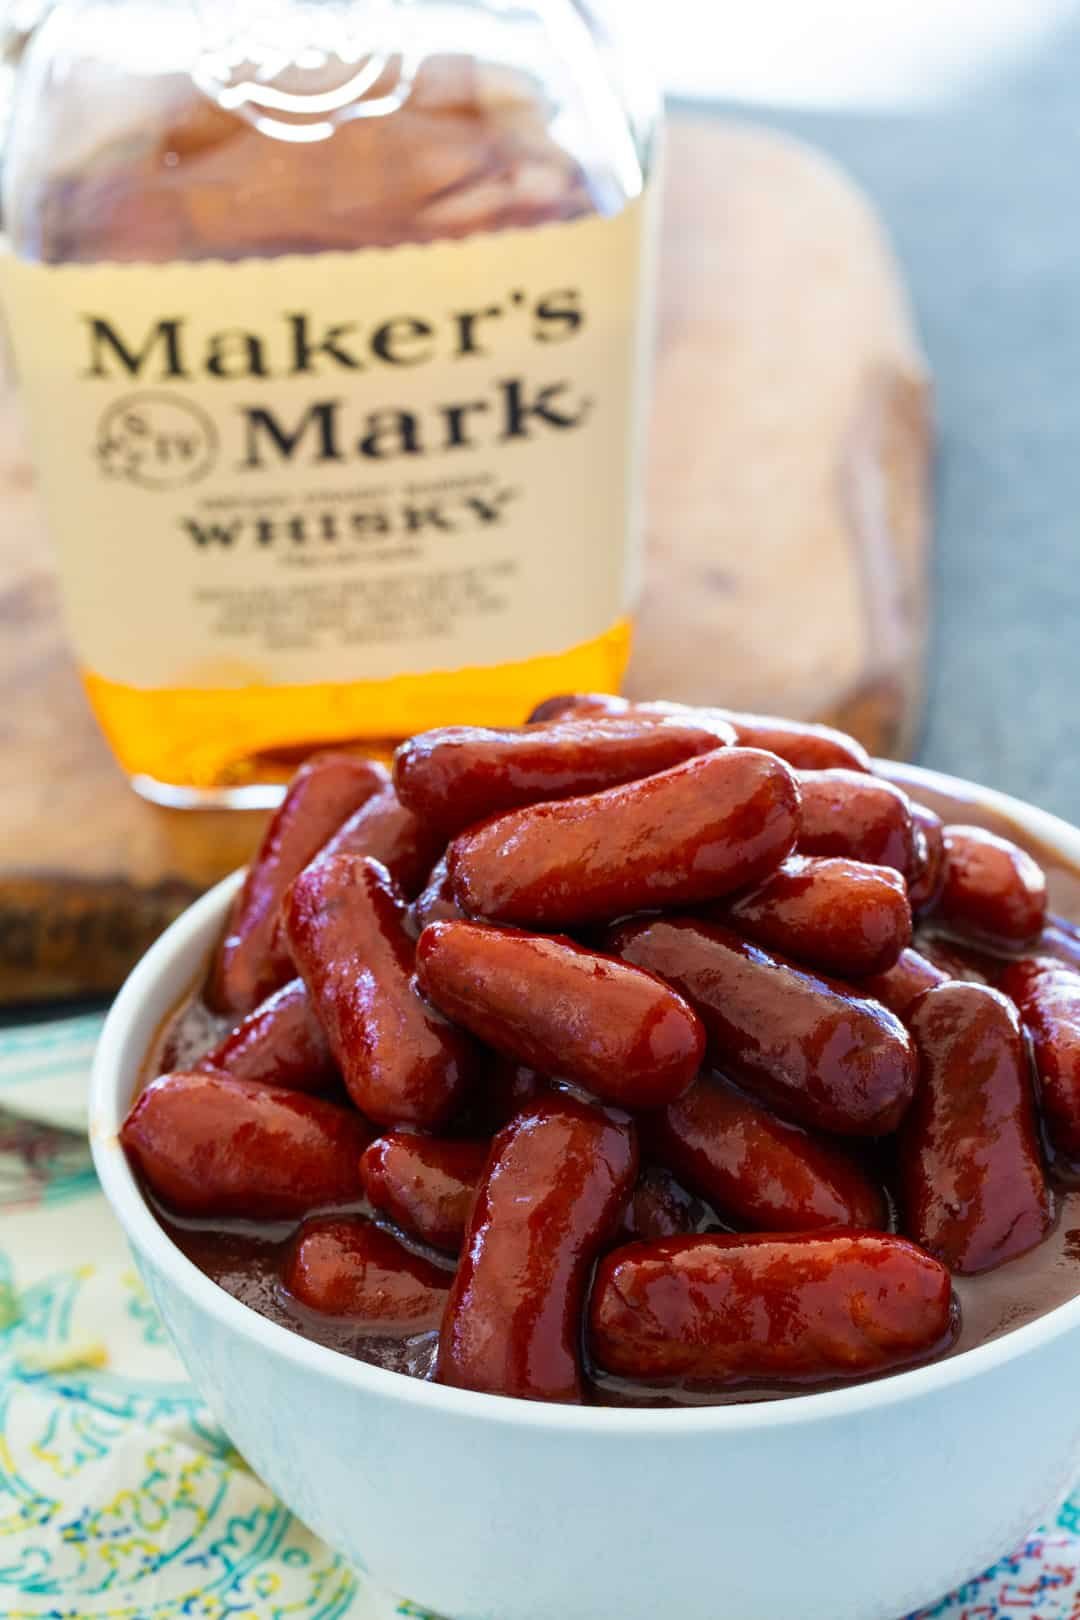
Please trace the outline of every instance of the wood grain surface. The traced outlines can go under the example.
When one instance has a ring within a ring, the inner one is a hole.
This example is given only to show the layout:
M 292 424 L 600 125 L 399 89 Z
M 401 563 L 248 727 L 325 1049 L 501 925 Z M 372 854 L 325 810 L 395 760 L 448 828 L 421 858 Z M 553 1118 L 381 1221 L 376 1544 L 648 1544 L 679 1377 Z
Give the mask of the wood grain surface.
M 932 430 L 929 385 L 900 280 L 871 208 L 845 178 L 813 153 L 771 133 L 725 124 L 676 124 L 669 143 L 644 604 L 628 689 L 636 693 L 827 717 L 854 730 L 876 751 L 902 753 L 909 743 L 921 693 Z M 94 726 L 64 642 L 55 579 L 11 388 L 0 399 L 0 931 L 0 1005 L 109 992 L 166 923 L 206 886 L 247 858 L 262 821 L 254 815 L 169 812 L 147 806 L 130 792 Z

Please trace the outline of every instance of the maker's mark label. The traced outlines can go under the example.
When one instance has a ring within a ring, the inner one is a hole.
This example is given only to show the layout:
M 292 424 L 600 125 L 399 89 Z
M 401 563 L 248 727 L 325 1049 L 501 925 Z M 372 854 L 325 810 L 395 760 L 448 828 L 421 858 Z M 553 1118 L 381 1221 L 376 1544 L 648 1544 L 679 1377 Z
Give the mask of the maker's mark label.
M 512 661 L 557 652 L 600 635 L 628 611 L 637 573 L 644 198 L 617 215 L 431 245 L 224 263 L 43 266 L 3 257 L 0 282 L 30 420 L 40 479 L 58 545 L 69 617 L 81 662 L 109 681 L 146 688 L 256 682 L 345 682 Z

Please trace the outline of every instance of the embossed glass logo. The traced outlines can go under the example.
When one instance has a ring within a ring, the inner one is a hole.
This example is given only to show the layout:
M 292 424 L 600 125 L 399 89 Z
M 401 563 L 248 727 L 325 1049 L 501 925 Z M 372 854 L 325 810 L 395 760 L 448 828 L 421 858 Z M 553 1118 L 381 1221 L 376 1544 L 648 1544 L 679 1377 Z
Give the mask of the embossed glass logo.
M 351 119 L 384 116 L 398 109 L 409 96 L 418 64 L 409 16 L 413 0 L 263 0 L 254 11 L 245 3 L 203 0 L 206 46 L 193 74 L 201 89 L 222 108 L 245 118 L 263 133 L 291 142 L 311 142 L 327 138 L 338 124 Z

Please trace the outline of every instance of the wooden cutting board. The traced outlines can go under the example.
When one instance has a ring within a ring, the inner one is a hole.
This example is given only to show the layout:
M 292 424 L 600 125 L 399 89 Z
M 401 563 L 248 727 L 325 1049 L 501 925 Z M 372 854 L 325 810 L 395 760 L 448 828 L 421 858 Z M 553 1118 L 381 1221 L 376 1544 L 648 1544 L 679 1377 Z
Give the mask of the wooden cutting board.
M 873 211 L 846 179 L 817 155 L 772 133 L 740 125 L 682 123 L 671 131 L 662 266 L 656 404 L 651 438 L 647 581 L 629 692 L 826 718 L 852 729 L 877 752 L 903 754 L 921 702 L 932 429 L 929 384 L 902 285 Z M 93 724 L 64 643 L 47 543 L 11 389 L 0 393 L 0 688 L 0 1005 L 110 992 L 157 933 L 200 891 L 246 858 L 260 830 L 258 815 L 172 813 L 142 804 L 128 789 Z

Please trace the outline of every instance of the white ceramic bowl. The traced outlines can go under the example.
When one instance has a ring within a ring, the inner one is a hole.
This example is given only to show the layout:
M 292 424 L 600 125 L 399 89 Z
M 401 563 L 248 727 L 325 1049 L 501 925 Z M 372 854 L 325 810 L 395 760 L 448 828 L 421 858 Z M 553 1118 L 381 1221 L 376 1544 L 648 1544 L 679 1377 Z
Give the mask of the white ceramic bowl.
M 118 1143 L 117 1132 L 134 1092 L 142 1058 L 159 1023 L 201 969 L 238 880 L 233 877 L 209 894 L 173 925 L 131 976 L 108 1018 L 92 1078 L 91 1132 L 97 1169 L 169 1332 L 195 1383 L 237 1448 L 300 1519 L 385 1588 L 454 1620 L 873 1620 L 893 1620 L 940 1596 L 1012 1549 L 1064 1494 L 1080 1465 L 1080 1298 L 1007 1336 L 958 1357 L 859 1387 L 765 1404 L 685 1411 L 589 1409 L 532 1404 L 433 1386 L 345 1358 L 267 1321 L 211 1284 L 171 1243 L 150 1213 Z M 1079 863 L 1080 832 L 1040 811 L 948 778 L 922 773 L 925 785 L 975 796 Z

